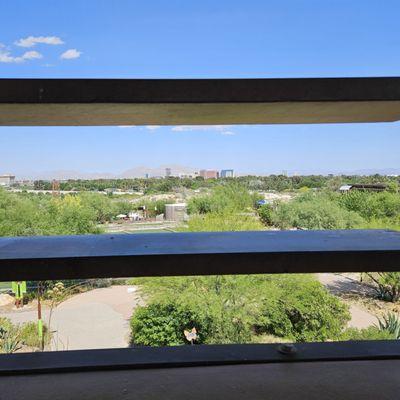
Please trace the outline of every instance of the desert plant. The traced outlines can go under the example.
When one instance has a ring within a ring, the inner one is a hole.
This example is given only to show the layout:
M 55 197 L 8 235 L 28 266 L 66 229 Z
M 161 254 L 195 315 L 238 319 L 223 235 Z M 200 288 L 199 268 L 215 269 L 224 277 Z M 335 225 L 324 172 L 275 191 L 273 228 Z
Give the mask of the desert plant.
M 377 293 L 378 297 L 383 300 L 393 302 L 397 302 L 400 298 L 400 272 L 379 272 L 377 273 L 365 273 L 368 279 L 374 283 L 374 288 Z
M 20 332 L 18 327 L 14 326 L 8 318 L 0 317 L 0 353 L 13 353 L 17 351 L 21 348 Z
M 400 339 L 400 319 L 398 315 L 389 312 L 389 313 L 384 316 L 380 319 L 378 321 L 378 326 L 380 330 L 389 332 L 389 333 L 393 335 L 395 339 Z

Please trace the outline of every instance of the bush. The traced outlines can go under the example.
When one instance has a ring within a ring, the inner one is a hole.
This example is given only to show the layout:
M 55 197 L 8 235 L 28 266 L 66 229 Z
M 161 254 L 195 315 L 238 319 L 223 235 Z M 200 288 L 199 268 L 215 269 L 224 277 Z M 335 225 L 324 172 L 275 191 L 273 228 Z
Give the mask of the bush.
M 29 347 L 34 348 L 40 348 L 41 344 L 38 335 L 38 327 L 37 322 L 28 322 L 21 325 L 19 329 L 20 329 L 20 339 L 23 344 Z M 50 334 L 46 325 L 44 323 L 43 326 L 44 344 L 50 344 Z
M 313 229 L 351 229 L 363 223 L 363 219 L 356 212 L 343 209 L 333 200 L 329 196 L 310 194 L 305 194 L 288 203 L 281 203 L 273 213 L 273 220 L 274 224 L 282 229 L 294 228 Z
M 363 340 L 390 340 L 395 339 L 393 334 L 386 330 L 380 330 L 377 326 L 373 326 L 366 328 L 362 329 L 352 328 L 348 328 L 341 334 L 340 340 L 344 341 Z
M 207 232 L 216 231 L 248 231 L 261 230 L 264 228 L 258 219 L 251 215 L 245 214 L 221 213 L 209 213 L 204 215 L 196 215 L 191 217 L 188 222 L 188 226 L 187 230 L 193 232 L 193 231 L 198 232 L 203 231 Z
M 264 299 L 261 314 L 256 325 L 256 332 L 263 334 L 270 334 L 281 337 L 291 338 L 295 341 L 321 341 L 337 339 L 350 318 L 348 307 L 326 291 L 319 282 L 303 279 L 294 279 L 283 277 L 275 281 L 271 279 L 272 289 Z
M 246 187 L 236 182 L 231 182 L 228 184 L 215 187 L 210 195 L 199 197 L 195 197 L 190 200 L 188 204 L 188 214 L 227 213 L 242 212 L 248 209 L 253 209 L 257 199 L 259 199 L 257 195 L 250 194 Z
M 131 344 L 135 345 L 156 346 L 166 346 L 188 344 L 188 342 L 185 338 L 184 333 L 184 329 L 189 330 L 195 327 L 198 332 L 198 339 L 195 343 L 203 343 L 210 325 L 207 320 L 200 317 L 196 311 L 188 306 L 182 306 L 172 302 L 166 303 L 155 303 L 137 309 L 131 319 Z
M 356 191 L 352 191 L 341 196 L 339 201 L 340 205 L 348 210 L 357 212 L 364 218 L 368 220 L 386 218 L 392 218 L 398 216 L 400 213 L 400 196 L 398 193 L 384 192 L 375 193 Z
M 258 340 L 256 335 L 273 335 L 282 338 L 300 341 L 337 339 L 350 318 L 347 307 L 323 288 L 321 284 L 310 277 L 300 276 L 274 276 L 257 275 L 253 276 L 222 276 L 179 278 L 143 278 L 134 283 L 142 285 L 144 291 L 150 298 L 150 305 L 137 310 L 132 318 L 132 334 L 134 343 L 153 345 L 178 344 L 185 343 L 182 330 L 194 327 L 200 332 L 200 343 L 212 344 L 227 343 L 247 343 Z M 185 313 L 177 312 L 183 308 Z
M 258 208 L 258 214 L 263 224 L 268 225 L 272 225 L 272 218 L 273 210 L 270 204 L 264 204 Z

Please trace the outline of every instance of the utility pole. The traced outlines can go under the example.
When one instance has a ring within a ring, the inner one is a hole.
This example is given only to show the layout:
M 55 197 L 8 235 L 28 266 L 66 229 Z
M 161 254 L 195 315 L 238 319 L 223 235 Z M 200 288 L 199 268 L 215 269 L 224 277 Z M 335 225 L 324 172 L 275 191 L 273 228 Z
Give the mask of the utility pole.
M 38 336 L 40 344 L 40 348 L 42 352 L 44 349 L 44 339 L 43 332 L 42 313 L 41 305 L 42 287 L 42 283 L 40 280 L 38 283 L 38 293 L 37 291 L 38 299 Z
M 52 184 L 52 196 L 55 197 L 59 196 L 60 194 L 60 182 L 57 180 L 53 179 Z

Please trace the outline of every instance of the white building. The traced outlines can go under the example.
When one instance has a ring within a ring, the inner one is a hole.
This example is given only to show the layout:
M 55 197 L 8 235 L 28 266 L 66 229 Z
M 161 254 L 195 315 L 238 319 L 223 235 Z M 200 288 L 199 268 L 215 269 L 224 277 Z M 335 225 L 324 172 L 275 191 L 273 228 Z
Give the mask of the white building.
M 3 174 L 5 175 L 0 175 L 0 186 L 10 186 L 14 184 L 15 182 L 15 176 L 10 174 Z
M 184 221 L 187 217 L 187 213 L 186 212 L 187 208 L 187 204 L 185 203 L 178 203 L 174 204 L 166 204 L 165 207 L 165 219 L 168 221 L 175 221 L 180 222 Z

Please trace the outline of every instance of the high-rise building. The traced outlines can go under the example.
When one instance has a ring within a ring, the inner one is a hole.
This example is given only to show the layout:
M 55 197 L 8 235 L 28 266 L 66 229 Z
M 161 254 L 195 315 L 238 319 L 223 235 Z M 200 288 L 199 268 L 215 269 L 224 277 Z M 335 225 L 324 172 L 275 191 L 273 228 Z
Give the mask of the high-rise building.
M 171 168 L 166 168 L 165 171 L 165 177 L 170 177 L 172 175 L 172 171 Z
M 215 170 L 200 170 L 199 172 L 199 176 L 203 177 L 205 179 L 217 179 L 219 176 L 219 172 Z
M 221 178 L 233 178 L 234 176 L 234 170 L 232 169 L 223 169 L 225 170 L 221 170 L 221 175 L 220 173 Z

